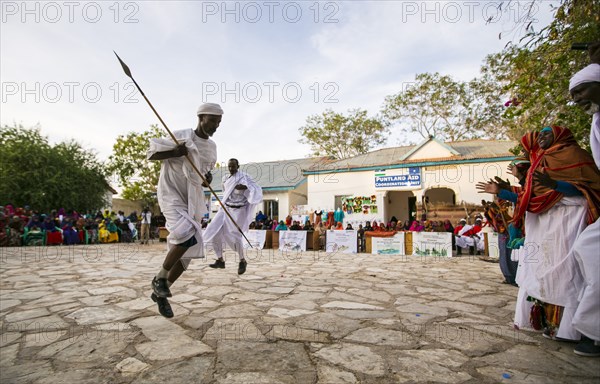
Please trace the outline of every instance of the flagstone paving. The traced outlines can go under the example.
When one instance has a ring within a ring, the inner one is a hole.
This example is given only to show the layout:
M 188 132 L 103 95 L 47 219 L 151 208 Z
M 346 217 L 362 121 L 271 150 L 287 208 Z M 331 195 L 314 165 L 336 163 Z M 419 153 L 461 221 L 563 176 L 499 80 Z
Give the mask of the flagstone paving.
M 150 298 L 150 281 L 164 258 L 164 243 L 142 246 L 134 244 L 64 247 L 0 248 L 0 383 L 281 383 L 511 383 L 600 383 L 600 359 L 578 357 L 572 353 L 573 344 L 549 341 L 540 334 L 514 331 L 511 324 L 517 288 L 504 284 L 498 265 L 470 257 L 450 258 L 332 254 L 320 252 L 286 253 L 271 250 L 253 251 L 246 274 L 238 277 L 235 256 L 227 254 L 227 269 L 217 271 L 208 267 L 210 260 L 194 260 L 189 269 L 172 288 L 173 319 L 162 318 Z

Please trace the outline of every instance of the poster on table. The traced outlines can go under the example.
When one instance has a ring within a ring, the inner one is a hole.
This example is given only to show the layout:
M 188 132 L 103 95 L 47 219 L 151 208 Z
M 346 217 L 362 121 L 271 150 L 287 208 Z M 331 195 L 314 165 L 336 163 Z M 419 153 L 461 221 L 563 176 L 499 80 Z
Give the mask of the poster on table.
M 499 240 L 498 233 L 496 232 L 487 232 L 487 250 L 488 248 L 487 256 L 491 257 L 492 258 L 499 258 Z
M 266 236 L 267 230 L 250 230 L 245 233 L 246 236 L 252 246 L 253 249 L 263 249 L 266 240 Z M 244 240 L 243 242 L 245 250 L 249 248 L 249 244 Z
M 328 230 L 326 233 L 326 252 L 335 253 L 357 253 L 357 230 Z
M 372 250 L 372 254 L 389 255 L 405 255 L 405 232 L 398 232 L 392 237 L 371 237 Z
M 413 256 L 429 256 L 452 257 L 452 234 L 448 232 L 413 232 L 412 234 Z
M 307 235 L 307 231 L 291 231 L 279 231 L 279 251 L 306 251 Z

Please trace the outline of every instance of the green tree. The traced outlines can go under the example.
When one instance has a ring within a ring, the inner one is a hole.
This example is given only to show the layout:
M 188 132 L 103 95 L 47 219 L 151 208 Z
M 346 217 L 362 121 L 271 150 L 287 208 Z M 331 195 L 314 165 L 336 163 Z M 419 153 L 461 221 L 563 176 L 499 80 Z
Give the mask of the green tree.
M 456 141 L 462 139 L 485 138 L 505 138 L 503 132 L 497 129 L 497 120 L 502 112 L 502 90 L 490 81 L 490 76 L 483 76 L 468 82 L 455 81 L 451 76 L 434 73 L 422 73 L 416 75 L 414 83 L 408 84 L 406 88 L 397 94 L 386 97 L 382 112 L 385 117 L 391 122 L 400 124 L 401 129 L 419 134 L 424 138 L 432 136 L 444 140 Z
M 569 81 L 573 74 L 588 64 L 589 60 L 587 53 L 571 50 L 571 43 L 600 41 L 600 0 L 563 0 L 555 10 L 554 20 L 547 26 L 537 31 L 528 25 L 524 36 L 517 42 L 509 42 L 502 52 L 488 56 L 482 71 L 495 79 L 503 88 L 504 93 L 509 94 L 510 98 L 517 101 L 506 108 L 500 122 L 511 138 L 518 139 L 527 131 L 538 130 L 547 125 L 561 125 L 569 128 L 580 143 L 587 145 L 589 140 L 590 118 L 577 107 L 569 103 L 571 99 L 568 90 Z M 539 0 L 530 3 L 544 5 Z
M 52 146 L 42 134 L 39 126 L 29 130 L 20 125 L 12 127 L 6 125 L 0 129 L 0 195 L 4 204 L 9 203 L 19 206 L 28 205 L 37 210 L 48 212 L 53 209 L 62 207 L 83 212 L 103 208 L 106 203 L 105 198 L 108 186 L 103 164 L 97 160 L 95 153 L 85 149 L 79 144 L 73 141 L 65 142 Z
M 141 133 L 130 132 L 125 135 L 120 135 L 113 146 L 113 154 L 109 157 L 108 168 L 108 172 L 118 178 L 119 183 L 123 188 L 121 195 L 123 198 L 133 200 L 142 200 L 148 203 L 152 203 L 156 202 L 156 188 L 160 173 L 161 162 L 157 161 L 150 161 L 146 159 L 146 155 L 148 148 L 150 139 L 155 138 L 162 137 L 162 130 L 156 125 L 151 125 L 149 129 Z
M 306 120 L 306 124 L 298 130 L 302 137 L 299 142 L 311 145 L 311 156 L 329 156 L 339 160 L 366 153 L 373 148 L 385 143 L 389 132 L 387 124 L 379 118 L 368 118 L 366 110 L 357 109 L 349 110 L 347 116 L 329 109 L 321 114 L 309 116 Z

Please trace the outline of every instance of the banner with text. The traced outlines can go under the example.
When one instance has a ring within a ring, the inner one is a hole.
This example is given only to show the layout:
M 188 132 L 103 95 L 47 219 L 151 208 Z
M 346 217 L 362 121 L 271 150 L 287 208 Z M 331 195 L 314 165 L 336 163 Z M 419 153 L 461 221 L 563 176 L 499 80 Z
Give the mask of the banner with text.
M 263 249 L 266 240 L 266 236 L 267 230 L 250 230 L 245 233 L 246 236 L 252 246 L 253 249 Z M 248 242 L 245 241 L 243 242 L 245 250 L 249 248 Z
M 307 239 L 307 231 L 291 231 L 279 231 L 279 251 L 306 251 Z
M 326 252 L 337 253 L 357 253 L 357 230 L 328 230 L 326 233 Z
M 375 171 L 375 188 L 394 188 L 415 189 L 419 189 L 421 186 L 421 176 L 420 167 L 409 167 L 409 168 Z
M 393 255 L 405 255 L 405 232 L 398 232 L 392 237 L 371 237 L 372 250 L 372 254 Z
M 448 232 L 413 232 L 412 237 L 413 251 L 412 255 L 417 256 L 435 256 L 452 257 L 452 234 Z

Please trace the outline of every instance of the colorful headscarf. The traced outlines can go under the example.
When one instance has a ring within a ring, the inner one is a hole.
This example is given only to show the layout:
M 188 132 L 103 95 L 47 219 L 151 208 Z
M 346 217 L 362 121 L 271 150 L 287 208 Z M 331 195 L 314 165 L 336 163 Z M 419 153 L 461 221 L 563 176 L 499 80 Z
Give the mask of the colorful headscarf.
M 542 213 L 547 211 L 551 208 L 563 197 L 561 193 L 533 182 L 533 176 L 536 171 L 547 173 L 552 179 L 568 182 L 577 188 L 588 201 L 588 223 L 592 223 L 598 218 L 600 209 L 600 172 L 596 166 L 592 157 L 578 145 L 569 129 L 557 126 L 551 126 L 554 136 L 554 140 L 548 149 L 541 149 L 537 141 L 539 136 L 539 132 L 529 132 L 521 138 L 522 147 L 530 154 L 531 166 L 527 173 L 525 186 L 519 194 L 518 201 L 513 218 L 513 222 L 520 220 L 528 210 L 533 213 Z

